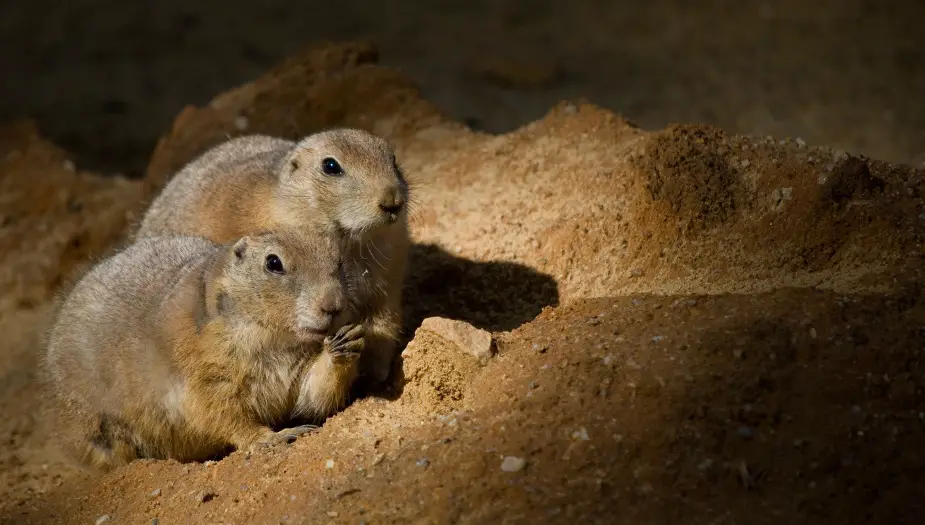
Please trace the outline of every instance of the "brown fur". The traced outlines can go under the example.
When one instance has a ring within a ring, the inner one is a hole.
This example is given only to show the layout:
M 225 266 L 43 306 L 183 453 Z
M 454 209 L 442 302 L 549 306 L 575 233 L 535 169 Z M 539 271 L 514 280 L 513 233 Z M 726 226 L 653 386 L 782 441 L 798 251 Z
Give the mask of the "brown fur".
M 199 237 L 152 237 L 141 240 L 95 266 L 77 284 L 62 303 L 49 336 L 45 366 L 62 404 L 65 420 L 78 426 L 77 442 L 86 463 L 103 468 L 124 464 L 136 458 L 171 458 L 183 461 L 208 459 L 232 448 L 247 448 L 290 440 L 315 427 L 307 425 L 276 431 L 272 429 L 297 418 L 317 422 L 343 407 L 356 372 L 358 357 L 364 345 L 363 326 L 346 324 L 354 317 L 338 239 L 290 232 L 273 232 L 245 237 L 232 244 L 220 245 Z M 267 270 L 267 255 L 274 254 L 283 262 L 283 274 Z
M 398 343 L 402 312 L 402 291 L 410 242 L 407 217 L 409 187 L 396 163 L 393 150 L 383 139 L 357 129 L 336 129 L 311 135 L 298 142 L 258 135 L 237 137 L 211 149 L 179 171 L 153 203 L 143 219 L 137 237 L 164 234 L 200 235 L 216 242 L 228 242 L 256 231 L 273 230 L 282 226 L 299 229 L 312 236 L 323 229 L 345 232 L 347 260 L 352 267 L 366 329 L 367 347 L 360 364 L 362 374 L 379 381 L 387 379 Z M 345 172 L 338 176 L 326 175 L 321 168 L 323 158 L 335 158 Z M 397 213 L 391 214 L 379 207 L 382 203 L 402 205 Z

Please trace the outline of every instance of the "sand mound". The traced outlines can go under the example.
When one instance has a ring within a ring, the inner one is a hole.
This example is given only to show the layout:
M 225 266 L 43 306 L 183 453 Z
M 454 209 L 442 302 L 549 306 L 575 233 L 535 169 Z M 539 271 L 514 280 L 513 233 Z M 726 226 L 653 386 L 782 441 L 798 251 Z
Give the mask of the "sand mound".
M 800 143 L 736 136 L 701 125 L 677 125 L 652 133 L 592 104 L 563 102 L 538 121 L 501 136 L 476 133 L 440 114 L 401 73 L 377 65 L 373 46 L 350 43 L 315 47 L 201 108 L 187 108 L 160 142 L 140 183 L 73 172 L 64 155 L 25 124 L 3 130 L 0 175 L 4 201 L 0 241 L 3 339 L 0 348 L 4 442 L 1 517 L 16 523 L 87 523 L 108 515 L 113 522 L 426 522 L 757 522 L 910 522 L 922 508 L 922 488 L 904 481 L 924 469 L 920 351 L 925 345 L 925 297 L 921 294 L 924 172 Z M 140 210 L 178 167 L 228 136 L 259 132 L 292 138 L 341 123 L 365 128 L 391 139 L 415 188 L 413 273 L 408 282 L 407 348 L 393 390 L 364 398 L 294 445 L 260 454 L 235 453 L 214 465 L 141 462 L 102 477 L 79 474 L 54 455 L 54 431 L 43 424 L 44 396 L 33 381 L 51 297 L 86 261 L 120 245 Z M 499 353 L 482 364 L 436 332 L 415 329 L 430 316 L 459 319 L 493 332 Z
M 0 516 L 5 516 L 23 504 L 63 483 L 68 474 L 51 439 L 54 431 L 44 414 L 46 396 L 38 386 L 41 379 L 36 366 L 43 347 L 43 336 L 51 317 L 55 295 L 67 287 L 92 258 L 102 256 L 120 241 L 141 195 L 142 183 L 118 178 L 104 178 L 76 170 L 63 151 L 42 140 L 32 123 L 22 122 L 0 129 L 0 304 L 0 413 L 0 434 L 4 445 L 0 454 L 0 488 L 5 494 L 0 499 Z

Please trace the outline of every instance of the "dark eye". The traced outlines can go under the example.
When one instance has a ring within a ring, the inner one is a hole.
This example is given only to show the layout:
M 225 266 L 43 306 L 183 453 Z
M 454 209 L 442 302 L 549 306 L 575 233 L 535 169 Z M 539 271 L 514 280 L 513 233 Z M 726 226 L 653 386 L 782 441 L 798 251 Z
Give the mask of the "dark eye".
M 322 161 L 322 166 L 323 172 L 327 175 L 335 176 L 343 174 L 343 170 L 339 164 L 335 159 L 331 158 L 324 158 Z
M 273 254 L 268 254 L 265 261 L 265 266 L 267 270 L 272 273 L 279 274 L 285 273 L 285 269 L 281 260 L 277 255 Z

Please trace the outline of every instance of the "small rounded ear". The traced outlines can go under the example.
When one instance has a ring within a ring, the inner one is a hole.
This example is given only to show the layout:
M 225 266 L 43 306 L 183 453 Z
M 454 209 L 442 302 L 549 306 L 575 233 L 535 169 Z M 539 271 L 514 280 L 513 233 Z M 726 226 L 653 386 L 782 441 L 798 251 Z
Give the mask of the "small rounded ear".
M 295 152 L 290 152 L 284 160 L 282 164 L 279 168 L 280 172 L 278 176 L 281 182 L 289 180 L 302 166 L 302 162 L 296 156 Z
M 248 243 L 248 237 L 243 237 L 236 242 L 233 247 L 233 252 L 238 260 L 243 259 Z
M 229 313 L 232 309 L 232 301 L 228 294 L 221 290 L 216 297 L 215 302 L 215 306 L 216 312 L 220 315 L 225 315 Z

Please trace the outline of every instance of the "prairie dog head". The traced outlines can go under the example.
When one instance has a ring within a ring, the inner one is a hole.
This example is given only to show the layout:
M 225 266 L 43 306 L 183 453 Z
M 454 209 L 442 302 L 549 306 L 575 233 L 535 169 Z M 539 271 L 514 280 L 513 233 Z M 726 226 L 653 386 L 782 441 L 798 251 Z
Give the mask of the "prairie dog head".
M 319 212 L 351 236 L 360 236 L 404 223 L 407 219 L 409 188 L 397 164 L 393 149 L 385 140 L 367 132 L 355 129 L 336 129 L 317 133 L 305 138 L 296 145 L 281 168 L 279 195 L 285 201 L 284 210 L 288 220 L 300 223 L 317 222 Z
M 344 324 L 351 308 L 347 293 L 339 239 L 326 235 L 279 231 L 243 237 L 228 248 L 222 273 L 215 295 L 216 308 L 221 313 L 248 323 L 254 323 L 266 329 L 279 334 L 282 339 L 291 339 L 302 342 L 318 342 Z

